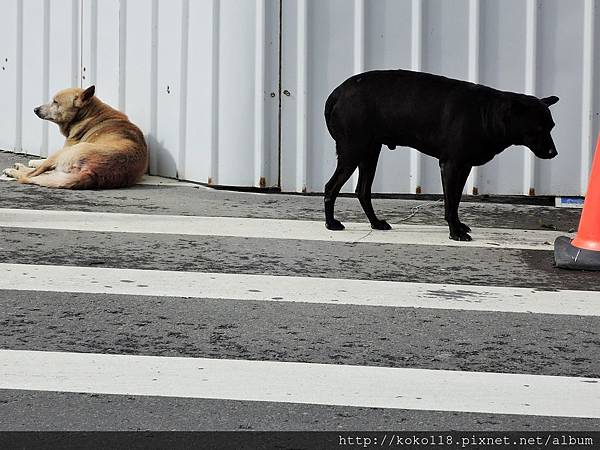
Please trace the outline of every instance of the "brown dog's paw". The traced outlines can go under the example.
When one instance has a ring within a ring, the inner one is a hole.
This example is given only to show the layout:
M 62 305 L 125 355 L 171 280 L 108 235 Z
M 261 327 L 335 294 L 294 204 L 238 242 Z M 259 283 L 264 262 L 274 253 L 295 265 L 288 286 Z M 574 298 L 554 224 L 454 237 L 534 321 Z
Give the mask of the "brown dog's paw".
M 35 170 L 21 163 L 15 163 L 14 165 L 14 169 L 15 169 L 22 174 L 28 174 Z
M 8 177 L 13 178 L 17 178 L 18 174 L 18 170 L 14 168 L 7 168 L 3 170 L 3 174 Z

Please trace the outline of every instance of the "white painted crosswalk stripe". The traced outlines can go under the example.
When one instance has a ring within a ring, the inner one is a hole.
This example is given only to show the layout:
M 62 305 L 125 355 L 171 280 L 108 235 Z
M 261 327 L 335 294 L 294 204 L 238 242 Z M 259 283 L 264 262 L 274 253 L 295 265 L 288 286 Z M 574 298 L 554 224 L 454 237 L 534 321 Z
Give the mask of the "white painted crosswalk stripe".
M 73 353 L 0 350 L 0 389 L 7 389 L 219 399 L 422 410 L 452 411 L 549 416 L 600 418 L 600 383 L 597 379 L 531 375 L 357 366 L 263 361 Z
M 485 228 L 477 228 L 472 232 L 473 242 L 452 241 L 448 237 L 448 228 L 444 226 L 412 225 L 393 225 L 394 229 L 387 231 L 371 230 L 367 223 L 346 223 L 347 230 L 335 232 L 326 230 L 322 221 L 310 221 L 224 217 L 156 215 L 69 211 L 48 211 L 21 209 L 0 209 L 0 227 L 31 228 L 96 232 L 151 233 L 205 236 L 211 236 L 328 241 L 337 242 L 353 242 L 473 247 L 515 249 L 552 250 L 554 239 L 566 233 L 550 231 Z
M 302 302 L 309 303 L 428 308 L 458 310 L 487 311 L 568 315 L 600 316 L 600 292 L 563 290 L 547 291 L 524 288 L 401 282 L 282 276 L 167 271 L 17 264 L 0 264 L 0 289 L 133 295 L 227 299 L 257 301 Z
M 600 418 L 600 379 L 573 377 L 286 362 L 34 351 L 0 349 L 0 389 L 195 398 L 418 410 L 588 418 Z M 0 263 L 0 290 L 103 294 L 191 298 L 201 302 L 205 299 L 342 305 L 589 316 L 600 317 L 600 292 L 568 290 L 547 291 L 527 288 L 261 275 L 82 267 Z M 482 228 L 474 229 L 472 242 L 451 242 L 446 226 L 394 225 L 394 231 L 372 231 L 367 224 L 346 223 L 347 230 L 338 233 L 326 230 L 321 221 L 312 221 L 107 213 L 97 212 L 0 209 L 0 227 L 80 231 L 326 241 L 476 247 L 508 249 L 552 250 L 552 242 L 561 232 Z

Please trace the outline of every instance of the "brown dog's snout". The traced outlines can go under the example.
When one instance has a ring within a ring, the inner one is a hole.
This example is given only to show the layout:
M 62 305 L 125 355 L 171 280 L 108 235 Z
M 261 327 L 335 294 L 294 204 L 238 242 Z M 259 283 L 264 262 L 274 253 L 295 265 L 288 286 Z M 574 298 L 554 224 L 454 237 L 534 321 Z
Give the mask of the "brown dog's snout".
M 35 114 L 39 117 L 40 117 L 40 111 L 41 107 L 35 107 L 37 108 L 33 108 L 35 109 L 33 110 Z

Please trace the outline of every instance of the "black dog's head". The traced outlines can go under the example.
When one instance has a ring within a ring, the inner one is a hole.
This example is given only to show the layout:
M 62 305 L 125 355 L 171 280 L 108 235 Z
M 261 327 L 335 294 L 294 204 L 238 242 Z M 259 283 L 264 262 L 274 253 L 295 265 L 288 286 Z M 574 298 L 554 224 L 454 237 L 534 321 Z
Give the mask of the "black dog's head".
M 551 135 L 551 130 L 555 125 L 550 112 L 549 107 L 559 101 L 559 97 L 553 96 L 540 99 L 532 96 L 519 96 L 512 104 L 510 121 L 511 125 L 511 133 L 515 140 L 514 144 L 523 145 L 527 147 L 538 157 L 542 159 L 550 159 L 555 157 L 558 153 Z

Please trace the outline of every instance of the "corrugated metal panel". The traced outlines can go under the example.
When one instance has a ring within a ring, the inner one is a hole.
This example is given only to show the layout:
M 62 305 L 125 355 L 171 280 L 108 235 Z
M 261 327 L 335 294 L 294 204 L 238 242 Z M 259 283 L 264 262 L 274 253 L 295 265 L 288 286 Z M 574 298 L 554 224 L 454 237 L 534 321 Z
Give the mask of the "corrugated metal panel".
M 320 191 L 335 167 L 334 143 L 326 131 L 323 115 L 324 100 L 334 87 L 354 73 L 377 68 L 411 68 L 471 80 L 503 89 L 562 97 L 553 110 L 557 125 L 554 134 L 560 156 L 552 161 L 537 161 L 527 149 L 509 149 L 492 162 L 473 171 L 466 188 L 467 193 L 526 194 L 576 195 L 585 193 L 595 139 L 600 122 L 600 5 L 594 0 L 290 0 L 0 0 L 0 13 L 5 20 L 0 28 L 0 148 L 47 156 L 64 142 L 56 127 L 33 116 L 31 108 L 48 100 L 52 93 L 67 86 L 96 84 L 99 97 L 127 112 L 146 134 L 151 150 L 150 171 L 157 174 L 222 185 L 269 186 L 280 184 L 283 191 Z M 437 161 L 410 149 L 383 150 L 374 187 L 376 192 L 442 192 Z M 344 191 L 354 190 L 355 176 Z
M 0 30 L 0 54 L 3 61 L 0 73 L 0 148 L 44 156 L 61 147 L 64 141 L 56 126 L 41 121 L 31 113 L 34 107 L 47 101 L 53 93 L 66 87 L 96 84 L 98 96 L 108 103 L 125 111 L 144 131 L 150 146 L 150 169 L 153 174 L 228 185 L 268 186 L 278 184 L 279 47 L 279 2 L 275 0 L 244 2 L 233 0 L 1 0 L 0 9 L 4 22 Z
M 599 73 L 599 6 L 596 0 L 569 1 L 565 0 L 400 0 L 354 1 L 334 0 L 315 2 L 283 0 L 283 87 L 296 95 L 282 97 L 282 181 L 284 190 L 320 191 L 335 168 L 334 142 L 328 134 L 323 119 L 323 105 L 330 91 L 347 77 L 359 71 L 381 68 L 406 68 L 431 72 L 482 83 L 501 89 L 532 93 L 539 96 L 558 95 L 562 100 L 552 108 L 557 125 L 553 133 L 560 155 L 552 161 L 536 160 L 529 150 L 515 147 L 507 150 L 490 163 L 474 171 L 467 186 L 471 194 L 475 187 L 479 193 L 518 194 L 580 195 L 585 193 L 593 146 L 600 122 Z M 384 149 L 373 189 L 379 192 L 442 192 L 437 160 L 413 151 Z M 349 181 L 343 189 L 347 192 L 354 190 Z

